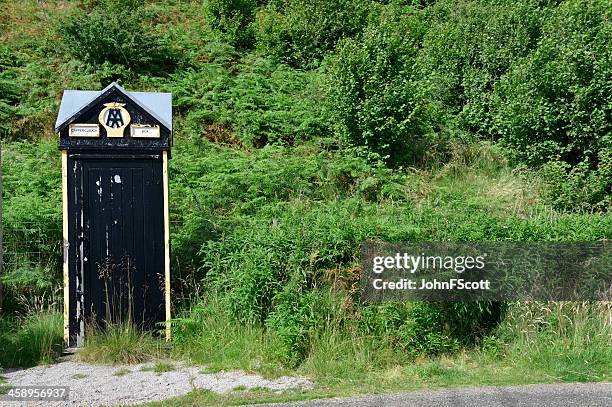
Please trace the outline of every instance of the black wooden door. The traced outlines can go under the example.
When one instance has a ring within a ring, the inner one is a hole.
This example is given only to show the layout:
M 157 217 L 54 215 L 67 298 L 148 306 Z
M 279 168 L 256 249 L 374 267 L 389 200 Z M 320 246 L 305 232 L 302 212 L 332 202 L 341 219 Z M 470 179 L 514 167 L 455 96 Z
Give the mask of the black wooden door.
M 152 328 L 156 322 L 164 320 L 163 286 L 164 282 L 164 233 L 162 163 L 161 158 L 156 156 L 148 157 L 114 155 L 107 158 L 81 156 L 72 159 L 75 198 L 69 206 L 75 237 L 76 246 L 69 249 L 73 251 L 74 299 L 74 325 L 73 329 L 78 344 L 82 343 L 83 331 L 88 322 L 113 321 L 131 322 L 146 328 Z

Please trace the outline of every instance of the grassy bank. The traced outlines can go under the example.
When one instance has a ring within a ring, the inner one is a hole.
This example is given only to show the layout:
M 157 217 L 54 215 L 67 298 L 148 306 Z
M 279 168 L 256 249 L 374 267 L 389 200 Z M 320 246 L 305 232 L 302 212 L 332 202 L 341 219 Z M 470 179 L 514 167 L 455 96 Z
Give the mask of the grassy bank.
M 358 275 L 358 243 L 367 238 L 390 240 L 597 240 L 609 238 L 611 218 L 603 213 L 559 213 L 541 201 L 541 186 L 535 174 L 514 172 L 494 146 L 488 144 L 459 146 L 446 164 L 413 171 L 392 172 L 347 154 L 329 152 L 317 144 L 243 151 L 185 138 L 175 150 L 171 183 L 175 218 L 181 222 L 173 231 L 176 319 L 173 346 L 168 350 L 151 337 L 127 327 L 114 327 L 105 335 L 92 336 L 79 359 L 96 363 L 134 362 L 168 356 L 205 365 L 210 371 L 241 369 L 269 375 L 300 374 L 314 378 L 321 388 L 334 392 L 375 391 L 376 386 L 387 390 L 426 386 L 474 384 L 496 378 L 494 383 L 522 383 L 538 381 L 597 381 L 609 378 L 610 304 L 542 303 L 515 303 L 497 311 L 501 322 L 466 343 L 445 328 L 444 315 L 453 315 L 454 310 L 418 304 L 390 304 L 362 307 L 354 294 Z M 47 155 L 55 142 L 41 142 L 35 146 L 9 142 L 4 154 L 21 159 L 7 170 L 25 169 Z M 5 362 L 6 366 L 50 360 L 46 355 Z M 45 167 L 37 166 L 41 179 L 56 169 L 52 157 Z M 27 281 L 15 280 L 14 290 L 33 290 Z M 46 269 L 16 275 L 35 280 Z M 53 319 L 55 336 L 61 338 L 61 321 Z M 12 212 L 30 216 L 28 211 L 17 212 L 19 201 L 13 201 Z M 31 352 L 12 347 L 13 353 L 25 355 Z M 19 343 L 14 329 L 11 344 Z M 304 277 L 314 285 L 303 285 Z
M 133 363 L 148 360 L 181 360 L 201 365 L 206 372 L 239 369 L 275 378 L 281 375 L 304 375 L 313 379 L 317 385 L 312 391 L 290 391 L 278 394 L 263 390 L 236 391 L 223 395 L 198 390 L 186 396 L 164 402 L 164 405 L 228 405 L 261 402 L 299 400 L 360 394 L 462 386 L 509 385 L 536 383 L 610 381 L 612 357 L 610 343 L 612 332 L 610 320 L 612 310 L 609 303 L 543 302 L 518 302 L 509 304 L 505 320 L 476 345 L 438 356 L 423 356 L 407 360 L 406 355 L 390 344 L 386 344 L 374 337 L 358 336 L 358 332 L 332 323 L 310 342 L 310 356 L 297 368 L 287 368 L 278 357 L 278 338 L 263 328 L 236 324 L 218 304 L 210 304 L 206 316 L 199 311 L 198 330 L 181 336 L 169 347 L 161 340 L 125 327 L 114 326 L 105 334 L 91 335 L 85 348 L 76 356 L 79 361 L 97 363 Z M 61 348 L 61 319 L 59 313 L 31 317 L 20 322 L 3 320 L 4 326 L 18 323 L 20 328 L 4 330 L 2 338 L 3 351 L 2 367 L 31 365 L 50 362 Z
M 611 309 L 608 303 L 566 303 L 518 302 L 508 305 L 507 315 L 504 321 L 476 344 L 438 355 L 410 357 L 395 345 L 374 336 L 363 335 L 358 329 L 332 321 L 311 338 L 309 344 L 310 354 L 298 368 L 289 369 L 278 362 L 278 338 L 266 330 L 237 325 L 224 315 L 223 309 L 212 306 L 208 317 L 199 313 L 198 325 L 202 330 L 188 334 L 183 333 L 173 350 L 173 356 L 205 364 L 212 370 L 237 368 L 275 376 L 288 373 L 296 373 L 314 378 L 319 386 L 330 389 L 354 386 L 352 392 L 362 388 L 366 391 L 388 390 L 417 387 L 427 387 L 434 382 L 441 386 L 464 384 L 500 384 L 567 381 L 605 381 L 611 379 L 610 344 L 612 332 L 610 324 Z

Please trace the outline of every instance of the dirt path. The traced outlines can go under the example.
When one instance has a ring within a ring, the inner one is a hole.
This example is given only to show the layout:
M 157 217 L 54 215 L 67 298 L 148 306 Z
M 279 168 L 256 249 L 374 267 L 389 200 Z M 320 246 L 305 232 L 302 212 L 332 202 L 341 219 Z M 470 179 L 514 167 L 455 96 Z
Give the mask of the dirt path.
M 296 377 L 285 377 L 269 380 L 257 375 L 237 371 L 216 373 L 202 373 L 202 368 L 174 363 L 170 365 L 174 370 L 159 373 L 152 371 L 154 363 L 122 366 L 93 365 L 73 362 L 62 362 L 46 366 L 40 366 L 23 370 L 8 369 L 1 374 L 11 386 L 66 386 L 70 388 L 69 401 L 55 402 L 8 403 L 0 401 L 0 405 L 38 405 L 45 406 L 74 405 L 103 406 L 121 404 L 126 405 L 161 400 L 186 394 L 195 389 L 206 389 L 220 393 L 227 392 L 237 388 L 243 389 L 266 388 L 277 391 L 281 391 L 291 388 L 311 388 L 314 384 L 306 378 Z

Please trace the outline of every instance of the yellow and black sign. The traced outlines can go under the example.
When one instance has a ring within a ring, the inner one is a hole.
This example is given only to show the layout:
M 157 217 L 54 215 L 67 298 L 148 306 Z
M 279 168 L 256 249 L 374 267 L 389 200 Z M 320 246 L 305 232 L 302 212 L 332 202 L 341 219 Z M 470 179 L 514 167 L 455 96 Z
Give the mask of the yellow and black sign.
M 125 104 L 113 102 L 104 104 L 105 108 L 101 110 L 98 118 L 101 125 L 106 129 L 107 137 L 111 138 L 116 137 L 123 137 L 123 132 L 131 120 L 131 117 L 128 111 L 124 108 Z

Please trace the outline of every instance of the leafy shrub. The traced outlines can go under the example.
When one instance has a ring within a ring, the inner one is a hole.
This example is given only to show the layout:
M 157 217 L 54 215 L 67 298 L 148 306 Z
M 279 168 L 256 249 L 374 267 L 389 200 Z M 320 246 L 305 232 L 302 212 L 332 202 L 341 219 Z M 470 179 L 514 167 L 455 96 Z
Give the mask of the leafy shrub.
M 77 58 L 85 61 L 97 68 L 103 67 L 115 74 L 122 72 L 122 68 L 139 72 L 166 72 L 174 63 L 171 50 L 163 37 L 154 33 L 145 23 L 150 17 L 142 6 L 143 2 L 139 0 L 104 0 L 99 3 L 88 13 L 83 11 L 60 23 L 59 30 L 63 37 L 67 51 Z
M 523 60 L 517 60 L 510 72 L 500 82 L 496 93 L 497 99 L 495 125 L 508 152 L 514 159 L 535 166 L 548 165 L 544 173 L 552 187 L 549 197 L 554 206 L 565 209 L 605 209 L 609 206 L 612 184 L 608 173 L 610 140 L 612 105 L 610 82 L 612 75 L 612 51 L 609 46 L 612 36 L 612 29 L 609 22 L 611 14 L 607 1 L 591 0 L 574 0 L 564 2 L 552 12 L 551 17 L 544 23 L 542 38 L 534 52 Z
M 360 331 L 364 334 L 374 336 L 380 340 L 389 342 L 394 346 L 401 349 L 409 357 L 414 357 L 420 355 L 433 355 L 450 351 L 456 349 L 459 343 L 457 339 L 452 337 L 450 333 L 444 326 L 444 317 L 438 304 L 430 303 L 398 303 L 390 302 L 379 305 L 371 305 L 363 308 L 361 317 L 358 321 Z
M 56 143 L 47 141 L 34 144 L 27 142 L 18 142 L 2 143 L 3 203 L 3 246 L 4 274 L 2 278 L 5 285 L 5 305 L 7 310 L 24 312 L 24 308 L 40 308 L 54 300 L 55 289 L 61 279 L 61 176 L 59 155 Z
M 416 53 L 425 28 L 419 16 L 393 6 L 383 10 L 379 17 L 373 20 L 359 39 L 349 39 L 340 45 L 336 55 L 329 60 L 328 69 L 330 80 L 330 107 L 341 137 L 354 146 L 362 147 L 383 157 L 391 165 L 414 163 L 421 156 L 427 135 L 435 123 L 434 114 L 419 92 L 413 69 Z
M 203 273 L 196 270 L 206 262 L 198 252 L 211 242 L 217 241 L 234 229 L 236 220 L 241 222 L 243 216 L 257 217 L 263 207 L 297 199 L 324 201 L 340 199 L 357 195 L 371 201 L 393 197 L 400 202 L 403 198 L 399 182 L 385 169 L 371 167 L 368 163 L 345 152 L 316 152 L 311 145 L 291 147 L 270 146 L 247 152 L 214 145 L 208 142 L 176 144 L 171 162 L 171 218 L 181 224 L 172 232 L 173 258 L 180 259 L 180 264 L 175 264 L 180 292 L 191 298 L 190 292 L 199 291 L 198 284 Z M 249 280 L 254 287 L 267 281 L 271 260 L 263 248 L 259 248 L 262 257 L 251 264 L 253 273 Z M 250 303 L 253 298 L 245 293 L 245 298 L 237 301 Z M 235 253 L 232 261 L 242 261 L 241 254 Z M 237 243 L 236 250 L 243 244 Z M 232 253 L 223 249 L 226 254 Z
M 537 167 L 549 161 L 559 160 L 574 166 L 584 162 L 592 171 L 597 168 L 599 151 L 611 147 L 603 138 L 611 131 L 612 98 L 610 90 L 610 79 L 612 75 L 611 50 L 609 46 L 612 34 L 612 29 L 609 22 L 611 14 L 608 2 L 600 0 L 574 0 L 564 2 L 553 10 L 544 25 L 541 39 L 536 50 L 526 58 L 518 59 L 508 74 L 500 81 L 496 94 L 498 98 L 495 124 L 510 154 L 516 159 Z
M 464 345 L 472 345 L 495 329 L 504 316 L 506 311 L 506 304 L 502 302 L 482 301 L 473 301 L 471 302 L 454 302 L 440 303 L 436 304 L 439 308 L 441 312 L 444 325 L 448 334 L 458 342 Z
M 462 129 L 487 138 L 495 136 L 493 121 L 493 91 L 497 82 L 513 65 L 519 59 L 529 54 L 535 47 L 540 35 L 543 11 L 532 1 L 485 1 L 481 0 L 455 1 L 439 1 L 424 12 L 429 26 L 419 51 L 417 64 L 421 86 L 427 91 L 427 98 L 439 104 L 446 114 L 444 122 L 457 125 Z
M 3 312 L 12 313 L 34 313 L 47 311 L 55 306 L 60 300 L 59 289 L 61 282 L 59 277 L 59 273 L 55 272 L 50 267 L 37 264 L 30 264 L 30 261 L 18 260 L 18 263 L 13 263 L 9 266 L 5 264 L 2 276 L 0 278 L 3 288 Z M 32 259 L 33 262 L 38 259 Z
M 322 59 L 325 53 L 333 49 L 339 40 L 357 35 L 365 26 L 369 10 L 369 2 L 364 0 L 282 0 L 272 2 L 258 13 L 255 24 L 256 32 L 257 48 L 274 59 L 298 67 L 316 66 Z
M 388 302 L 382 304 L 365 306 L 361 311 L 361 317 L 357 320 L 359 329 L 362 334 L 371 336 L 402 350 L 409 358 L 421 355 L 434 355 L 449 352 L 457 349 L 461 345 L 471 344 L 495 327 L 502 315 L 502 303 L 472 302 L 453 302 L 445 303 L 423 302 Z
M 208 282 L 229 296 L 233 315 L 243 322 L 261 322 L 266 320 L 274 307 L 275 298 L 291 280 L 303 292 L 310 291 L 318 284 L 321 270 L 334 267 L 354 261 L 360 242 L 373 235 L 376 221 L 371 215 L 372 207 L 363 207 L 359 200 L 350 199 L 336 203 L 322 204 L 296 203 L 291 205 L 280 203 L 262 206 L 257 216 L 244 217 L 240 222 L 232 222 L 231 233 L 227 232 L 222 239 L 207 242 L 202 248 L 203 262 L 206 266 Z M 369 214 L 366 222 L 352 223 L 347 221 L 358 214 Z
M 330 271 L 349 267 L 357 261 L 360 242 L 371 238 L 392 241 L 415 240 L 589 240 L 609 237 L 609 223 L 604 216 L 568 215 L 551 222 L 548 214 L 528 219 L 498 217 L 485 207 L 459 210 L 457 204 L 465 200 L 458 196 L 456 202 L 409 212 L 405 207 L 381 206 L 350 198 L 335 202 L 320 203 L 304 200 L 281 203 L 259 203 L 257 211 L 244 216 L 233 215 L 228 221 L 218 220 L 224 227 L 222 237 L 204 242 L 200 252 L 205 290 L 224 297 L 231 316 L 243 324 L 266 325 L 282 341 L 277 356 L 287 364 L 294 365 L 308 355 L 312 337 L 323 329 L 328 309 L 319 292 L 327 286 L 326 277 Z M 471 343 L 495 325 L 501 312 L 498 305 L 474 303 L 453 306 L 429 305 L 412 310 L 399 310 L 380 313 L 373 308 L 374 315 L 364 320 L 366 332 L 381 341 L 389 339 L 391 346 L 409 351 L 411 355 L 444 353 L 463 343 Z M 350 320 L 346 307 L 342 312 Z
M 253 45 L 253 32 L 250 24 L 254 19 L 256 8 L 258 4 L 259 0 L 207 0 L 205 4 L 207 17 L 211 26 L 226 34 L 229 41 L 232 45 L 246 47 Z
M 381 199 L 392 189 L 388 184 L 393 181 L 388 170 L 375 168 L 363 160 L 341 151 L 335 152 L 317 151 L 311 146 L 286 147 L 270 146 L 251 151 L 241 151 L 203 142 L 200 146 L 185 144 L 175 146 L 176 158 L 171 161 L 172 212 L 179 216 L 195 210 L 224 213 L 255 214 L 265 205 L 298 199 L 318 201 L 332 200 L 336 197 L 348 197 L 365 193 L 372 194 Z M 360 187 L 369 177 L 380 180 L 378 187 L 364 192 Z
M 23 50 L 17 45 L 11 45 L 6 47 L 0 46 L 0 138 L 11 140 L 26 140 L 33 142 L 53 134 L 53 125 L 57 112 L 58 96 L 64 88 L 71 88 L 83 86 L 87 88 L 89 84 L 99 82 L 89 79 L 96 76 L 95 74 L 86 74 L 73 68 L 81 63 L 75 61 L 62 67 L 62 71 L 58 72 L 54 61 L 41 61 L 38 56 L 27 55 L 32 50 Z M 62 82 L 58 82 L 58 78 L 62 78 Z
M 219 141 L 229 145 L 242 144 L 247 146 L 262 147 L 268 144 L 292 144 L 324 135 L 329 128 L 321 98 L 321 89 L 316 86 L 319 81 L 319 74 L 299 72 L 284 66 L 276 66 L 265 60 L 258 59 L 251 64 L 239 64 L 232 66 L 233 74 L 219 64 L 209 64 L 197 71 L 189 70 L 173 77 L 174 81 L 169 90 L 173 91 L 176 108 L 187 112 L 185 126 L 195 134 L 200 134 L 213 141 Z
M 61 179 L 60 158 L 55 141 L 42 141 L 37 144 L 22 142 L 4 143 L 2 147 L 3 190 L 4 206 L 3 210 L 4 240 L 5 247 L 20 247 L 23 252 L 40 253 L 42 258 L 51 260 L 51 265 L 59 265 L 61 253 L 57 245 L 61 240 Z M 5 257 L 8 263 L 14 260 Z
M 311 335 L 322 328 L 322 321 L 329 307 L 323 301 L 323 297 L 319 291 L 310 291 L 302 292 L 299 284 L 289 283 L 275 296 L 274 301 L 275 306 L 266 321 L 266 325 L 271 328 L 280 340 L 281 346 L 276 351 L 276 356 L 284 365 L 297 366 L 308 355 Z
M 587 211 L 592 209 L 605 211 L 612 208 L 612 145 L 599 151 L 597 168 L 593 171 L 585 160 L 574 167 L 564 161 L 551 161 L 544 165 L 541 172 L 548 187 L 545 191 L 545 198 L 556 208 L 562 210 L 583 210 Z
M 9 134 L 11 129 L 10 124 L 16 111 L 15 106 L 18 102 L 21 90 L 14 71 L 7 69 L 16 65 L 16 58 L 9 48 L 4 46 L 0 46 L 0 138 Z

